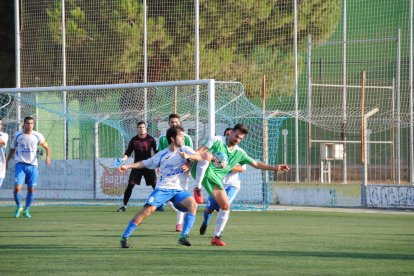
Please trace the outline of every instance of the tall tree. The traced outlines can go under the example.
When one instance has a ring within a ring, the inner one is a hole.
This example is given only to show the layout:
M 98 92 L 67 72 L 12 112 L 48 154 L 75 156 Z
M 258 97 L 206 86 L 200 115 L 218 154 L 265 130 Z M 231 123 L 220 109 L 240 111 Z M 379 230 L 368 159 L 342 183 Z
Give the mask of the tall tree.
M 212 78 L 226 80 L 239 80 L 245 85 L 247 93 L 257 95 L 260 90 L 258 83 L 264 74 L 268 76 L 269 95 L 292 95 L 294 78 L 293 27 L 293 0 L 200 0 L 200 36 L 201 78 Z M 138 82 L 143 81 L 143 7 L 141 1 L 131 0 L 109 0 L 95 1 L 92 6 L 88 1 L 74 0 L 66 0 L 66 21 L 68 73 L 68 84 L 75 84 Z M 158 0 L 148 5 L 148 81 L 160 81 L 194 78 L 194 7 L 191 1 Z M 329 37 L 335 28 L 340 15 L 340 0 L 298 0 L 299 22 L 298 28 L 299 50 L 305 49 L 307 35 L 312 33 L 313 41 L 322 41 Z M 48 61 L 40 64 L 56 63 L 48 49 L 61 46 L 61 12 L 60 1 L 56 1 L 47 8 L 48 30 L 53 38 L 52 46 L 47 39 L 37 39 L 36 43 L 43 44 L 36 48 Z M 299 60 L 300 69 L 303 61 Z

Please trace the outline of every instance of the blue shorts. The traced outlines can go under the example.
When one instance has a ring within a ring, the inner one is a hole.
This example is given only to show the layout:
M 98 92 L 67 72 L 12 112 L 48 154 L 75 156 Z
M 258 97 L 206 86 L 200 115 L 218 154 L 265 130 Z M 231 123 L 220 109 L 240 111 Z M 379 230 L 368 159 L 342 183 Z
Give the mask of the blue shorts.
M 187 212 L 188 210 L 184 207 L 180 205 L 180 202 L 189 197 L 191 197 L 190 193 L 184 190 L 170 189 L 161 189 L 155 188 L 145 203 L 145 205 L 149 205 L 153 206 L 160 207 L 164 204 L 169 201 L 171 201 L 176 209 L 182 212 Z
M 0 178 L 0 187 L 1 187 L 4 180 L 4 178 Z
M 239 191 L 236 187 L 232 186 L 228 186 L 225 190 L 230 204 L 233 202 L 237 195 Z M 212 196 L 211 195 L 208 197 L 208 201 L 206 205 L 206 208 L 210 210 L 214 210 L 219 211 L 219 206 L 218 204 Z
M 14 177 L 15 175 L 15 185 L 18 185 L 27 184 L 29 188 L 31 188 L 36 187 L 38 178 L 38 168 L 39 167 L 25 163 L 18 162 L 20 163 L 16 163 Z

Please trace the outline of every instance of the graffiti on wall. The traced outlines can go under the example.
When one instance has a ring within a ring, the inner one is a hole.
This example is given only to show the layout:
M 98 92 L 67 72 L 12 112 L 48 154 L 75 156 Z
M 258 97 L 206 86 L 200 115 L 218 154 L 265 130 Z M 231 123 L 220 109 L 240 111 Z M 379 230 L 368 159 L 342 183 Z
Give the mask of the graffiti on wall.
M 414 207 L 414 187 L 408 186 L 397 186 L 375 185 L 367 185 L 367 207 L 381 207 L 385 208 L 398 207 L 402 208 L 409 207 L 411 208 Z

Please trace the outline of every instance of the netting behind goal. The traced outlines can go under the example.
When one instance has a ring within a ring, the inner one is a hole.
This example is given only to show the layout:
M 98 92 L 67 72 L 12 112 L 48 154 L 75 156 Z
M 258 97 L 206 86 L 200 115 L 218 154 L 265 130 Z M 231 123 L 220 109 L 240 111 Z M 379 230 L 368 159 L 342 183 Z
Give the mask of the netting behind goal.
M 131 138 L 137 134 L 136 123 L 140 120 L 147 121 L 148 133 L 157 139 L 168 127 L 168 114 L 173 113 L 179 114 L 185 131 L 191 136 L 195 145 L 202 146 L 210 136 L 209 126 L 208 81 L 186 81 L 161 83 L 95 86 L 32 88 L 0 90 L 1 114 L 4 118 L 4 131 L 11 135 L 20 127 L 25 116 L 33 116 L 36 121 L 35 129 L 43 133 L 53 152 L 53 162 L 51 167 L 47 167 L 40 161 L 40 177 L 36 195 L 38 202 L 69 203 L 77 202 L 121 204 L 129 175 L 117 172 L 112 165 L 115 158 L 122 156 Z M 241 145 L 254 159 L 263 160 L 264 155 L 263 146 L 263 122 L 261 110 L 249 102 L 244 94 L 243 86 L 239 83 L 231 82 L 215 82 L 215 134 L 222 135 L 226 127 L 230 127 L 237 123 L 244 123 L 248 125 L 251 132 Z M 242 188 L 234 206 L 238 208 L 266 208 L 271 200 L 271 188 L 267 181 L 274 177 L 249 167 L 247 172 L 242 175 Z M 269 135 L 265 134 L 272 145 L 268 150 L 276 153 L 278 130 L 282 118 L 266 123 Z M 152 189 L 146 186 L 144 181 L 134 189 L 130 203 L 141 204 L 147 197 Z M 10 167 L 2 189 L 1 198 L 12 200 L 13 173 Z M 276 162 L 276 156 L 272 155 L 269 161 Z M 43 159 L 41 151 L 38 156 Z M 194 185 L 191 179 L 190 188 Z

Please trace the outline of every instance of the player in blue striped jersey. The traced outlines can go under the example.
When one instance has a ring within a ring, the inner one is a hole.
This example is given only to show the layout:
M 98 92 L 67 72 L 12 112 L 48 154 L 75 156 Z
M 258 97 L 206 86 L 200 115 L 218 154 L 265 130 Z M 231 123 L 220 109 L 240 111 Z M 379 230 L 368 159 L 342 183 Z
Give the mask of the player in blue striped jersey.
M 160 151 L 151 158 L 135 163 L 127 165 L 123 165 L 118 168 L 122 172 L 136 167 L 136 169 L 145 167 L 151 169 L 159 168 L 160 175 L 158 176 L 156 187 L 147 200 L 142 210 L 137 213 L 128 224 L 121 238 L 120 242 L 122 248 L 129 248 L 128 239 L 138 226 L 158 208 L 170 200 L 179 211 L 186 212 L 184 219 L 183 228 L 178 240 L 179 245 L 192 246 L 188 239 L 188 235 L 194 223 L 196 214 L 197 205 L 192 195 L 183 189 L 181 183 L 187 181 L 188 174 L 185 170 L 188 159 L 196 160 L 197 161 L 201 160 L 201 156 L 189 147 L 184 145 L 184 130 L 180 127 L 172 127 L 167 130 L 166 136 L 170 147 Z
M 38 160 L 37 155 L 38 145 L 44 148 L 46 152 L 45 165 L 51 165 L 51 151 L 43 135 L 38 132 L 33 130 L 34 126 L 34 118 L 30 117 L 24 117 L 23 131 L 19 131 L 14 134 L 10 147 L 10 151 L 7 157 L 6 165 L 14 154 L 15 156 L 15 170 L 14 177 L 15 181 L 14 196 L 16 204 L 16 210 L 14 215 L 15 219 L 19 217 L 22 210 L 24 216 L 30 218 L 29 209 L 33 201 L 34 191 L 37 184 L 38 174 Z M 27 185 L 27 195 L 24 210 L 21 205 L 21 192 L 23 183 Z
M 6 156 L 5 156 L 8 139 L 9 138 L 8 134 L 2 131 L 3 126 L 3 122 L 1 118 L 0 121 L 0 187 L 1 187 L 6 174 Z
M 181 232 L 182 230 L 182 226 L 184 218 L 184 213 L 180 211 L 175 209 L 171 203 L 172 202 L 168 202 L 167 204 L 176 211 L 177 215 L 176 220 L 176 232 Z M 169 115 L 168 125 L 171 127 L 181 126 L 180 116 L 177 114 L 173 113 Z M 161 135 L 158 142 L 158 149 L 159 151 L 164 149 L 168 147 L 169 145 L 167 139 L 165 135 Z M 184 145 L 189 147 L 194 148 L 193 145 L 191 138 L 188 134 L 184 133 Z M 181 183 L 184 190 L 188 190 L 188 181 Z

